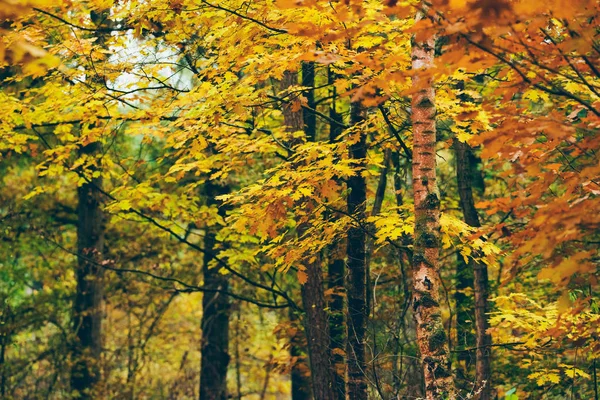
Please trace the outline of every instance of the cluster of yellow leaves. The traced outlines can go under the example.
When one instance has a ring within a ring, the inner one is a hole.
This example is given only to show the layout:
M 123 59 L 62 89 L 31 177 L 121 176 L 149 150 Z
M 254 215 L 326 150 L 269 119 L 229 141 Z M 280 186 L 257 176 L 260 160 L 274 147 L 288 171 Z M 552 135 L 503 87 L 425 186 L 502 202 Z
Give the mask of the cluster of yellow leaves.
M 5 26 L 10 23 L 14 26 L 8 29 L 4 28 L 0 29 L 0 67 L 13 66 L 19 65 L 23 67 L 23 72 L 27 75 L 31 75 L 35 77 L 44 75 L 48 69 L 56 67 L 60 64 L 60 60 L 52 55 L 42 48 L 43 44 L 42 38 L 40 33 L 35 27 L 23 28 L 24 24 L 31 15 L 32 7 L 43 7 L 48 5 L 48 2 L 43 0 L 2 0 L 0 3 L 0 20 L 4 21 Z
M 269 177 L 247 187 L 235 195 L 220 197 L 240 207 L 231 214 L 227 232 L 247 232 L 258 239 L 261 244 L 254 255 L 263 254 L 273 261 L 273 265 L 263 264 L 264 269 L 275 267 L 286 270 L 293 266 L 301 266 L 305 259 L 311 260 L 326 246 L 334 241 L 347 229 L 349 217 L 330 220 L 326 216 L 343 209 L 341 191 L 337 179 L 356 173 L 346 156 L 345 145 L 305 143 L 294 148 L 296 152 L 293 161 L 296 169 L 283 168 L 280 166 L 265 172 Z
M 538 386 L 542 386 L 547 383 L 552 384 L 559 384 L 561 380 L 561 372 L 567 377 L 572 379 L 578 377 L 590 379 L 590 375 L 584 371 L 580 369 L 570 365 L 563 364 L 559 364 L 560 369 L 553 369 L 535 372 L 528 375 L 528 379 L 535 380 Z
M 414 215 L 408 215 L 412 213 L 412 206 L 403 206 L 399 208 L 381 213 L 378 215 L 367 218 L 367 222 L 373 224 L 375 231 L 375 244 L 381 246 L 385 245 L 389 241 L 394 242 L 403 237 L 411 237 L 414 232 Z
M 492 116 L 482 105 L 483 97 L 487 95 L 489 90 L 473 83 L 471 77 L 465 73 L 464 69 L 456 69 L 447 76 L 440 76 L 441 84 L 453 87 L 459 84 L 464 88 L 458 89 L 439 91 L 436 95 L 436 107 L 440 121 L 450 121 L 450 129 L 456 139 L 462 142 L 467 142 L 475 135 L 492 130 L 491 120 Z M 476 70 L 471 74 L 484 73 L 486 70 Z
M 441 238 L 443 250 L 453 248 L 459 251 L 467 263 L 469 258 L 483 262 L 489 266 L 497 266 L 497 258 L 501 251 L 492 241 L 488 241 L 477 229 L 470 226 L 460 219 L 449 213 L 442 213 L 440 220 L 441 228 Z M 373 224 L 375 231 L 375 244 L 382 247 L 391 242 L 396 243 L 401 238 L 408 239 L 414 234 L 414 218 L 412 205 L 407 205 L 367 218 L 367 222 Z
M 590 375 L 576 365 L 572 364 L 573 360 L 572 356 L 573 350 L 567 350 L 572 343 L 576 343 L 575 349 L 582 347 L 593 350 L 587 357 L 597 358 L 597 335 L 600 331 L 597 327 L 600 316 L 589 308 L 580 302 L 571 305 L 567 292 L 556 301 L 544 305 L 532 299 L 530 295 L 523 293 L 512 293 L 506 296 L 499 296 L 494 299 L 496 310 L 491 315 L 490 321 L 495 342 L 513 346 L 520 350 L 520 354 L 526 354 L 525 358 L 521 357 L 520 368 L 526 371 L 535 370 L 527 375 L 528 379 L 535 381 L 540 386 L 547 384 L 557 384 L 561 382 L 561 377 L 590 379 Z M 544 352 L 557 349 L 563 354 L 553 366 L 543 367 L 548 364 L 544 360 Z

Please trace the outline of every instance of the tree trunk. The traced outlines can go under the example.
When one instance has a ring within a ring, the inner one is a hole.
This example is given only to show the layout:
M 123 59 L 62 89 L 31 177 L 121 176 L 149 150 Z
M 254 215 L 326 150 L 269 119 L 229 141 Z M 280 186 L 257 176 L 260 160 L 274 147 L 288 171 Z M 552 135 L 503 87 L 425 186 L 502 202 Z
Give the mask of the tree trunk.
M 344 249 L 343 243 L 335 242 L 329 247 L 328 274 L 328 287 L 331 291 L 331 295 L 329 305 L 329 325 L 331 341 L 332 362 L 335 370 L 334 383 L 334 389 L 337 400 L 346 400 L 346 347 L 347 343 L 346 338 L 345 307 L 345 299 L 344 276 L 345 272 Z M 330 143 L 336 143 L 343 130 L 341 126 L 342 120 L 341 114 L 337 112 L 336 105 L 336 91 L 335 86 L 332 86 L 333 94 L 332 104 L 329 111 L 329 115 L 331 120 L 330 126 L 329 139 Z M 337 75 L 328 69 L 328 83 L 334 85 Z
M 77 189 L 78 199 L 77 252 L 78 256 L 76 273 L 77 285 L 74 306 L 73 326 L 76 337 L 72 350 L 71 389 L 78 392 L 79 399 L 90 399 L 95 398 L 94 389 L 100 378 L 99 360 L 101 356 L 102 348 L 101 336 L 102 332 L 103 269 L 101 267 L 103 251 L 104 233 L 104 219 L 101 202 L 102 178 L 97 176 L 82 185 Z M 82 148 L 81 152 L 82 156 L 94 157 L 102 151 L 100 142 L 94 142 Z
M 333 371 L 331 365 L 330 341 L 323 282 L 323 272 L 320 257 L 316 260 L 306 264 L 307 281 L 301 288 L 302 303 L 306 316 L 304 325 L 308 344 L 311 374 L 312 389 L 315 399 L 334 400 L 333 387 Z M 311 122 L 314 115 L 310 110 L 304 109 L 302 113 L 293 111 L 290 105 L 284 105 L 283 112 L 285 123 L 291 131 L 304 130 L 307 140 L 316 140 L 316 123 Z M 314 87 L 314 62 L 309 65 L 303 64 L 302 68 L 303 74 L 302 84 L 309 87 Z M 297 83 L 297 74 L 287 71 L 284 75 L 282 87 L 287 88 Z M 301 224 L 298 228 L 298 235 L 302 236 L 307 228 Z M 314 105 L 314 93 L 313 95 L 313 107 Z M 311 89 L 306 92 L 313 92 Z
M 240 327 L 241 323 L 241 304 L 238 304 L 236 312 L 235 337 L 235 349 L 234 353 L 235 357 L 235 363 L 236 385 L 236 400 L 242 400 L 242 388 L 241 369 L 240 346 L 241 331 Z
M 227 370 L 229 362 L 229 325 L 230 307 L 228 297 L 222 293 L 208 291 L 204 292 L 202 303 L 203 309 L 201 324 L 202 330 L 201 353 L 200 390 L 200 400 L 227 400 Z M 217 231 L 207 226 L 204 239 L 203 273 L 204 279 L 204 287 L 208 289 L 228 291 L 228 277 L 219 272 L 219 267 L 211 267 L 210 263 L 217 254 L 215 247 Z M 219 205 L 218 214 L 224 218 L 226 211 L 215 198 L 219 195 L 230 193 L 229 187 L 220 185 L 209 181 L 205 185 L 205 193 L 208 205 Z
M 6 362 L 6 354 L 11 342 L 12 336 L 12 325 L 14 321 L 14 315 L 10 306 L 5 296 L 0 299 L 3 303 L 2 313 L 0 315 L 0 376 L 0 398 L 6 398 L 6 393 L 7 391 L 9 375 L 8 366 Z
M 345 263 L 342 257 L 339 253 L 343 251 L 339 243 L 335 243 L 330 249 L 329 254 L 328 279 L 328 287 L 332 292 L 329 304 L 329 328 L 331 344 L 332 362 L 335 371 L 334 382 L 334 391 L 337 400 L 346 400 L 346 329 L 344 307 L 344 279 Z
M 469 290 L 473 288 L 473 271 L 471 263 L 465 261 L 461 254 L 457 254 L 456 278 L 456 290 L 454 294 L 456 322 L 456 341 L 455 350 L 458 351 L 457 358 L 458 364 L 455 368 L 456 374 L 456 386 L 465 390 L 470 389 L 471 384 L 470 373 L 472 369 L 474 359 L 473 357 L 474 353 L 465 349 L 470 349 L 475 347 L 475 336 L 472 332 L 474 327 L 473 305 L 472 297 L 468 294 Z
M 475 301 L 476 351 L 476 382 L 477 386 L 483 386 L 479 395 L 479 400 L 492 400 L 491 374 L 491 350 L 492 340 L 491 335 L 487 332 L 489 325 L 487 317 L 488 310 L 488 293 L 489 289 L 487 265 L 483 263 L 470 260 L 468 267 L 473 270 L 474 277 L 473 282 Z M 455 145 L 457 178 L 460 201 L 465 221 L 469 226 L 480 227 L 480 222 L 474 203 L 471 178 L 473 174 L 470 155 L 471 151 L 468 144 L 457 141 Z
M 306 106 L 310 109 L 304 109 L 302 115 L 306 140 L 313 143 L 316 139 L 316 131 L 317 127 L 316 114 L 310 110 L 315 109 L 316 106 L 314 90 L 307 90 L 303 93 L 307 100 Z M 315 62 L 302 62 L 302 86 L 307 87 L 314 87 L 315 83 Z
M 374 203 L 370 215 L 372 217 L 377 216 L 381 211 L 387 186 L 387 177 L 392 153 L 391 149 L 385 149 L 384 156 L 383 167 L 379 176 L 377 188 L 375 194 Z M 366 296 L 367 302 L 366 306 L 368 315 L 374 315 L 373 305 L 374 299 L 374 289 L 371 277 L 371 259 L 373 251 L 374 239 L 371 237 L 366 237 L 366 258 L 365 262 L 366 268 Z M 373 229 L 373 225 L 369 224 L 368 229 Z
M 308 400 L 312 399 L 310 388 L 311 387 L 310 374 L 304 350 L 306 347 L 306 341 L 302 330 L 297 329 L 290 339 L 290 354 L 293 359 L 293 364 L 291 370 L 291 394 L 292 400 Z M 298 327 L 295 310 L 290 307 L 289 314 L 290 321 L 294 326 L 294 328 Z
M 320 259 L 306 265 L 307 281 L 302 287 L 302 295 L 303 305 L 306 315 L 306 320 L 305 322 L 310 361 L 312 386 L 315 399 L 334 400 L 333 384 L 334 380 L 329 346 L 330 342 L 326 309 L 326 304 L 323 291 L 323 280 Z
M 407 382 L 401 398 L 421 398 L 424 396 L 423 365 L 418 359 L 416 326 L 415 324 L 414 311 L 411 307 L 412 293 L 412 275 L 411 270 L 407 271 L 404 259 L 410 260 L 412 252 L 408 251 L 398 251 L 398 258 L 402 283 L 399 288 L 403 295 L 402 311 L 399 317 L 398 323 L 400 331 L 398 335 L 398 340 L 401 344 L 402 353 L 399 358 L 402 381 L 398 377 L 396 390 L 400 391 L 400 384 Z M 406 178 L 401 176 L 401 166 L 399 153 L 396 151 L 392 153 L 391 159 L 394 167 L 394 173 L 393 177 L 396 203 L 399 208 L 404 204 L 403 193 L 403 187 L 407 185 Z M 399 209 L 397 213 L 401 213 Z
M 347 254 L 348 276 L 346 284 L 346 289 L 348 300 L 348 348 L 347 352 L 348 378 L 348 395 L 351 400 L 367 400 L 367 394 L 365 347 L 365 342 L 367 315 L 366 298 L 366 234 L 363 227 L 354 224 L 348 231 Z M 359 172 L 348 178 L 348 190 L 347 203 L 348 213 L 360 221 L 364 221 L 366 202 L 366 180 Z M 364 163 L 366 156 L 366 135 L 361 132 L 358 141 L 350 145 L 350 157 L 360 164 Z M 356 125 L 363 121 L 365 111 L 359 103 L 351 103 L 351 124 Z
M 418 344 L 423 365 L 427 400 L 453 398 L 455 392 L 453 379 L 449 367 L 448 337 L 443 325 L 440 307 L 440 295 L 441 281 L 439 273 L 440 231 L 440 201 L 436 181 L 436 146 L 435 95 L 432 78 L 427 75 L 427 69 L 433 67 L 435 39 L 431 36 L 412 45 L 412 67 L 414 73 L 412 83 L 413 93 L 411 105 L 414 142 L 413 149 L 413 176 L 415 219 L 415 235 L 413 261 L 413 306 L 416 323 Z M 418 13 L 417 20 L 422 19 L 422 14 Z
M 94 391 L 101 377 L 99 361 L 102 353 L 102 306 L 104 287 L 103 279 L 104 271 L 101 267 L 104 249 L 104 235 L 105 225 L 102 207 L 102 176 L 93 177 L 93 172 L 99 171 L 99 166 L 92 166 L 91 171 L 79 170 L 80 175 L 88 180 L 77 189 L 78 204 L 77 243 L 77 266 L 76 275 L 77 285 L 73 308 L 73 326 L 76 337 L 72 348 L 71 389 L 77 392 L 80 399 L 88 399 L 95 398 Z M 83 146 L 80 150 L 80 156 L 93 159 L 102 152 L 102 142 L 96 141 Z M 89 16 L 97 28 L 110 27 L 109 9 L 97 13 L 92 11 Z M 105 47 L 106 33 L 99 30 L 93 33 L 99 46 Z M 92 75 L 90 81 L 101 86 L 103 82 L 101 77 Z

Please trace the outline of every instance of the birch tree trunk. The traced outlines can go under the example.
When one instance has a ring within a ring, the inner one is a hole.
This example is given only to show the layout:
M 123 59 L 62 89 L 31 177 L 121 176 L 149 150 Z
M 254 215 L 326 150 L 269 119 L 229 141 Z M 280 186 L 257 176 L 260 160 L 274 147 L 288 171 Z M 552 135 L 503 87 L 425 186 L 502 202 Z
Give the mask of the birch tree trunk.
M 434 54 L 435 38 L 430 36 L 420 41 L 415 40 L 412 49 L 412 58 L 413 78 L 412 83 L 413 95 L 411 105 L 414 142 L 413 149 L 413 167 L 415 222 L 415 236 L 413 262 L 413 306 L 416 323 L 418 344 L 423 365 L 427 400 L 454 398 L 454 382 L 449 367 L 448 337 L 443 325 L 440 307 L 440 294 L 441 282 L 439 273 L 440 231 L 440 201 L 436 181 L 436 147 L 435 94 L 432 78 L 428 70 L 434 66 Z M 423 16 L 420 12 L 416 19 L 420 20 Z

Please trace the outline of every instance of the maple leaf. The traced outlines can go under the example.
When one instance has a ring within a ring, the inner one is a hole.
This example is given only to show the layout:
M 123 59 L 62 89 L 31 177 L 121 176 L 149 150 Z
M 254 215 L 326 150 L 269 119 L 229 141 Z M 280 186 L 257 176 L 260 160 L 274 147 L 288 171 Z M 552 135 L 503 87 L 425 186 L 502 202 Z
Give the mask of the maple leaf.
M 306 284 L 306 283 L 308 280 L 308 276 L 306 272 L 302 270 L 299 269 L 297 272 L 297 276 L 298 282 L 302 285 Z

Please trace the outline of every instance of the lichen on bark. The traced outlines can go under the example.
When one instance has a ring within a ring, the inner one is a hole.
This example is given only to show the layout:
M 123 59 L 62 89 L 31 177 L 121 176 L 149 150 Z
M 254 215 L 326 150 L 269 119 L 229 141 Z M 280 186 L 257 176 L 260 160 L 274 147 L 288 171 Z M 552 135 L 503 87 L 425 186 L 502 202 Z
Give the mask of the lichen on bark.
M 448 337 L 444 329 L 439 305 L 441 283 L 439 273 L 439 254 L 441 245 L 440 234 L 440 199 L 436 186 L 436 160 L 435 147 L 436 143 L 435 98 L 434 86 L 431 73 L 422 71 L 433 68 L 435 39 L 432 35 L 414 43 L 412 49 L 413 71 L 412 123 L 414 140 L 413 147 L 413 163 L 415 218 L 415 233 L 413 267 L 413 307 L 417 328 L 417 340 L 423 365 L 427 400 L 454 398 L 454 383 L 449 367 Z M 417 15 L 417 20 L 423 18 L 424 10 Z

